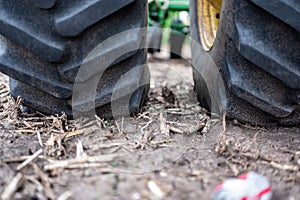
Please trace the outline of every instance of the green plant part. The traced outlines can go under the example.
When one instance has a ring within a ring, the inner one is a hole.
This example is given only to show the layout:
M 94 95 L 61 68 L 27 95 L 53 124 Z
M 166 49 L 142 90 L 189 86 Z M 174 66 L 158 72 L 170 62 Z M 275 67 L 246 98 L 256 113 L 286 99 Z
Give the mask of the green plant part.
M 149 50 L 150 53 L 159 52 L 160 47 L 161 43 L 168 42 L 170 43 L 170 49 L 172 53 L 170 55 L 171 58 L 180 58 L 182 46 L 185 38 L 183 35 L 189 34 L 189 19 L 188 14 L 189 8 L 189 4 L 188 0 L 153 0 L 149 2 L 149 8 L 148 27 L 159 27 L 173 30 L 169 37 L 168 35 L 166 40 L 162 40 L 163 33 L 150 29 L 148 38 L 149 46 L 155 46 L 155 48 Z

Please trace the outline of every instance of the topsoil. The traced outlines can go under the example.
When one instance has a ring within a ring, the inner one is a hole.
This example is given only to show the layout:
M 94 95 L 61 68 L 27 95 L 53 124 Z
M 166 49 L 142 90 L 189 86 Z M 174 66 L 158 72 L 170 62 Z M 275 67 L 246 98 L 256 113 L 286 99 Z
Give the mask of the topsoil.
M 27 114 L 22 112 L 21 99 L 13 100 L 9 97 L 8 79 L 4 75 L 0 75 L 0 127 L 0 194 L 2 199 L 131 199 L 135 200 L 142 199 L 210 199 L 214 188 L 221 182 L 230 177 L 236 177 L 246 172 L 255 171 L 267 177 L 272 187 L 273 199 L 300 199 L 300 129 L 296 127 L 281 127 L 269 128 L 255 127 L 232 120 L 227 119 L 223 116 L 209 117 L 207 111 L 199 106 L 193 92 L 192 70 L 188 62 L 181 60 L 170 60 L 150 57 L 149 62 L 152 77 L 150 92 L 141 113 L 133 117 L 120 118 L 115 120 L 97 118 L 93 121 L 79 120 L 68 120 L 62 112 L 55 115 L 45 115 L 41 113 Z

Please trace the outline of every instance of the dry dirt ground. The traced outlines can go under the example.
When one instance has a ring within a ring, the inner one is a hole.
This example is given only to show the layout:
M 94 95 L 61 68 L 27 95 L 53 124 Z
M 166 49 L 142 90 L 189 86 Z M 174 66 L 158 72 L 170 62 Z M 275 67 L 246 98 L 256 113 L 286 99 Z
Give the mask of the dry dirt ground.
M 151 84 L 151 90 L 142 112 L 136 116 L 113 120 L 95 118 L 94 122 L 67 120 L 63 113 L 52 116 L 39 113 L 33 114 L 25 114 L 20 111 L 20 100 L 12 101 L 8 95 L 7 78 L 1 75 L 0 92 L 0 146 L 0 189 L 1 199 L 131 199 L 135 200 L 142 199 L 210 199 L 214 187 L 220 182 L 227 178 L 237 176 L 245 172 L 254 171 L 265 175 L 271 183 L 273 191 L 273 199 L 286 199 L 293 200 L 300 199 L 300 129 L 296 127 L 277 127 L 268 130 L 228 120 L 224 123 L 222 116 L 215 119 L 209 118 L 206 111 L 199 106 L 192 91 L 192 73 L 190 65 L 186 61 L 180 60 L 171 61 L 163 58 L 149 58 L 152 77 Z

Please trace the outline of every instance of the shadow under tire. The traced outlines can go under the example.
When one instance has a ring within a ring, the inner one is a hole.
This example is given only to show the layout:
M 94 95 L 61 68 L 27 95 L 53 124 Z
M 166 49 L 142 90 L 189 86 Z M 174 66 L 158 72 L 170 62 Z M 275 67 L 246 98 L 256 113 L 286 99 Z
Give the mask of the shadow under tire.
M 199 18 L 199 4 L 202 0 L 190 0 L 191 26 L 191 36 L 194 42 L 201 45 L 192 45 L 192 59 L 194 70 L 195 91 L 202 106 L 210 110 L 214 110 L 213 105 L 220 105 L 221 109 L 215 109 L 226 113 L 228 117 L 241 121 L 264 126 L 281 124 L 282 125 L 298 125 L 300 120 L 300 36 L 298 23 L 294 21 L 299 14 L 300 3 L 294 3 L 294 5 L 288 5 L 292 2 L 279 0 L 268 2 L 257 0 L 223 0 L 218 29 L 212 47 L 208 50 L 204 50 L 201 41 L 199 24 L 202 22 Z M 215 85 L 208 84 L 206 80 L 210 79 L 215 80 L 219 80 L 220 76 L 225 90 L 221 90 Z M 197 58 L 201 52 L 214 62 L 206 63 L 201 63 Z M 217 69 L 212 73 L 203 73 L 214 67 Z M 285 9 L 278 10 L 279 4 Z M 223 98 L 215 98 L 216 95 Z

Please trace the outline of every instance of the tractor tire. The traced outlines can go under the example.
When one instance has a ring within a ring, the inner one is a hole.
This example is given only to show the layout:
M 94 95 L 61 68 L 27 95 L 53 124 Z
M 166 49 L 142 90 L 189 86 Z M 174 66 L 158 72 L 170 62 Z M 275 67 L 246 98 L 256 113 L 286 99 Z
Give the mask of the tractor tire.
M 172 26 L 172 25 L 181 24 L 182 24 L 181 20 L 177 17 L 173 17 L 171 21 L 171 26 L 172 31 L 170 35 L 169 41 L 170 47 L 170 59 L 181 59 L 182 57 L 182 48 L 185 40 L 185 36 L 184 34 L 177 31 Z
M 148 29 L 148 38 L 147 36 L 148 42 L 148 53 L 153 54 L 157 52 L 160 52 L 162 40 L 163 30 L 157 22 L 153 22 L 152 26 Z
M 185 38 L 185 36 L 181 33 L 174 31 L 172 31 L 170 35 L 170 59 L 181 59 L 182 57 L 182 49 Z
M 91 1 L 73 0 L 63 1 L 59 0 L 27 1 L 10 0 L 10 1 L 0 0 L 0 71 L 10 77 L 11 94 L 14 98 L 21 96 L 24 105 L 44 113 L 53 114 L 63 112 L 72 118 L 72 99 L 74 83 L 78 81 L 84 86 L 93 77 L 99 78 L 95 96 L 95 105 L 97 113 L 102 117 L 112 117 L 111 107 L 112 95 L 119 79 L 129 71 L 135 73 L 134 78 L 127 82 L 122 87 L 127 88 L 133 85 L 138 86 L 141 82 L 147 83 L 149 79 L 149 72 L 146 63 L 147 54 L 145 46 L 147 32 L 143 30 L 147 25 L 147 1 L 133 0 L 95 0 Z M 139 88 L 123 96 L 129 95 L 130 100 L 127 106 L 131 114 L 139 111 L 148 92 L 148 85 L 145 84 Z M 111 41 L 110 45 L 107 45 L 90 60 L 85 60 L 92 50 L 104 41 L 118 34 L 133 29 L 138 29 L 137 33 L 121 40 Z M 76 78 L 79 69 L 86 61 L 94 64 L 93 73 L 88 74 L 83 80 Z M 108 68 L 98 60 L 105 61 L 121 48 L 137 48 L 122 55 L 109 64 Z M 86 97 L 79 104 L 88 104 L 90 98 Z M 119 115 L 126 114 L 120 109 Z
M 216 111 L 221 115 L 224 111 L 229 118 L 256 125 L 298 125 L 300 121 L 300 23 L 300 2 L 280 0 L 273 1 L 253 0 L 223 0 L 222 4 L 221 13 L 214 16 L 220 18 L 214 41 L 210 49 L 205 49 L 204 44 L 201 40 L 201 26 L 202 20 L 199 13 L 208 0 L 190 0 L 191 24 L 191 36 L 194 42 L 192 46 L 192 60 L 194 72 L 195 91 L 201 104 L 208 109 Z M 202 63 L 199 57 L 208 61 Z

